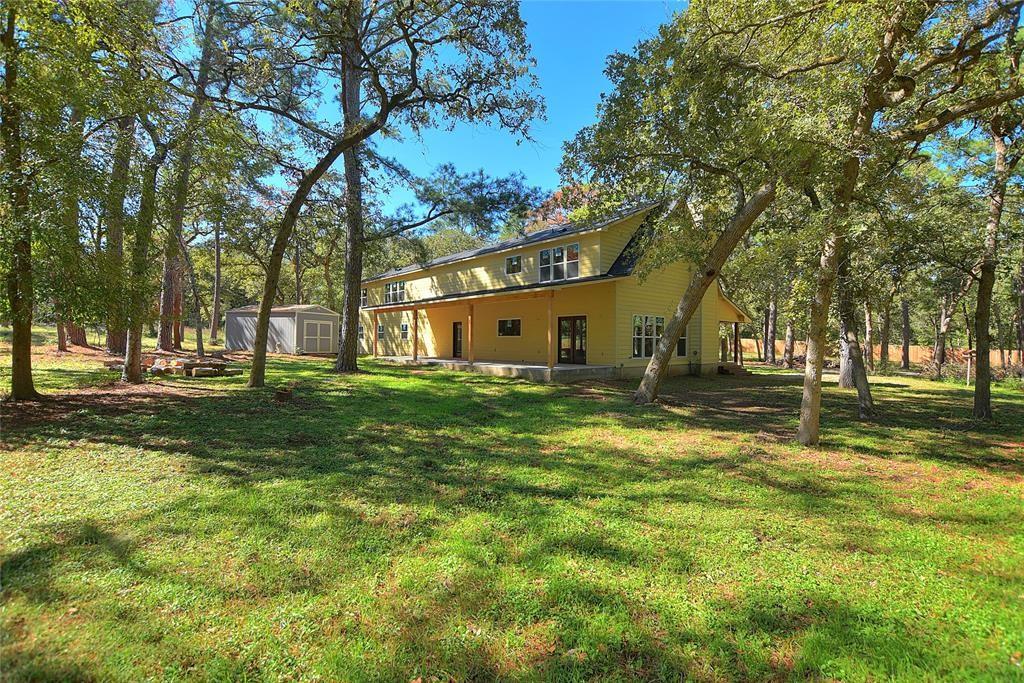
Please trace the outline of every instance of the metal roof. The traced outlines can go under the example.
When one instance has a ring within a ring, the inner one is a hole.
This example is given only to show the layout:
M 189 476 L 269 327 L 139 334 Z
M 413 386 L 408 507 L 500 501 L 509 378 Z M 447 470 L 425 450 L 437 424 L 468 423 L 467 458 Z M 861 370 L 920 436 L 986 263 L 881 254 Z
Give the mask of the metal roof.
M 473 258 L 484 255 L 508 250 L 588 231 L 600 230 L 617 222 L 654 208 L 660 202 L 654 202 L 624 210 L 598 223 L 576 224 L 570 223 L 559 225 L 498 243 L 455 253 L 434 259 L 422 264 L 414 264 L 386 272 L 363 280 L 363 282 L 370 282 L 393 277 Z
M 323 313 L 335 315 L 339 315 L 338 313 L 320 305 L 293 305 L 275 306 L 271 308 L 271 314 L 306 312 Z M 227 313 L 258 313 L 260 308 L 259 304 L 253 304 L 228 310 Z

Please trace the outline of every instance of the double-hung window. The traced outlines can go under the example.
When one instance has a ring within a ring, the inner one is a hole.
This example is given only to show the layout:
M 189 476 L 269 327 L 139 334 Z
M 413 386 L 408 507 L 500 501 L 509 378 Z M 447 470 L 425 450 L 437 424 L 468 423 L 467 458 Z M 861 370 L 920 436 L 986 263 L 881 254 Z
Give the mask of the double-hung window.
M 510 256 L 505 258 L 505 273 L 509 275 L 521 273 L 522 269 L 522 258 L 519 254 L 515 256 Z
M 361 323 L 357 327 L 357 336 L 358 340 L 363 340 L 364 338 L 364 327 Z
M 648 358 L 653 356 L 658 340 L 664 331 L 665 318 L 661 316 L 639 315 L 633 315 L 633 358 Z M 683 348 L 685 349 L 685 342 Z
M 409 327 L 408 323 L 401 323 L 400 328 L 400 334 L 401 334 L 400 338 L 403 340 L 408 340 L 409 336 Z
M 575 243 L 541 250 L 539 256 L 539 282 L 560 281 L 579 277 L 579 243 Z
M 385 328 L 384 324 L 380 323 L 377 326 L 377 340 L 384 340 L 385 336 Z
M 368 289 L 362 288 L 360 294 L 360 307 L 366 307 L 368 303 Z
M 387 283 L 385 285 L 385 304 L 404 302 L 406 298 L 405 295 L 405 281 L 397 281 L 399 282 Z

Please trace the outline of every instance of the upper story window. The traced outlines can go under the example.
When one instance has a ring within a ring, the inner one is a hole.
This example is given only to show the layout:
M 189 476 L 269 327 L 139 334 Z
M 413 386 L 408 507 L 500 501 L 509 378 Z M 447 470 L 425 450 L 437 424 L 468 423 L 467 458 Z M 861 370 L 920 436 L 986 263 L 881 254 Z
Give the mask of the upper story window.
M 520 254 L 515 256 L 510 256 L 505 258 L 505 273 L 508 275 L 521 273 L 522 269 L 522 260 Z
M 368 303 L 368 290 L 364 288 L 365 289 L 361 289 L 360 296 L 360 307 L 366 307 Z
M 387 283 L 385 285 L 385 304 L 403 302 L 406 300 L 405 289 L 405 281 L 397 281 L 399 282 Z
M 539 282 L 557 281 L 576 278 L 579 276 L 579 243 L 574 243 L 569 245 L 540 250 Z

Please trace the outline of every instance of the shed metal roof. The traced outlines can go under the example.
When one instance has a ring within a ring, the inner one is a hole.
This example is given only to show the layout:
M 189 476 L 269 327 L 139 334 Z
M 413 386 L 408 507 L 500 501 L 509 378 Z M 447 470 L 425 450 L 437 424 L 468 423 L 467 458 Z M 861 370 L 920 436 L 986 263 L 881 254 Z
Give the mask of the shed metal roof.
M 323 313 L 335 315 L 339 315 L 338 313 L 323 306 L 310 304 L 308 305 L 292 305 L 276 306 L 271 308 L 271 314 L 277 314 L 303 312 Z M 258 313 L 260 306 L 257 304 L 229 309 L 227 313 Z

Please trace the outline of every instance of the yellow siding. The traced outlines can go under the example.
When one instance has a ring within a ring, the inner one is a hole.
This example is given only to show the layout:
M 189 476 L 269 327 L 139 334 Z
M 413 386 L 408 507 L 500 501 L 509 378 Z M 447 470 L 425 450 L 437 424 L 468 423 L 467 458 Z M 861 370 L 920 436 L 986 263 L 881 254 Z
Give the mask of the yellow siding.
M 405 280 L 406 301 L 420 300 L 453 294 L 539 283 L 539 252 L 544 249 L 578 243 L 580 247 L 580 279 L 600 274 L 600 232 L 590 232 L 570 236 L 509 251 L 485 255 L 469 260 L 434 267 L 408 274 L 366 283 L 369 306 L 384 304 L 384 284 Z M 505 275 L 506 257 L 519 255 L 522 259 L 522 270 L 519 274 Z
M 601 264 L 601 272 L 607 272 L 621 253 L 644 219 L 648 214 L 644 213 L 610 226 L 601 232 L 600 254 Z
M 478 301 L 473 304 L 473 347 L 475 359 L 545 364 L 547 360 L 547 344 L 548 300 L 544 297 L 506 301 Z M 615 320 L 615 283 L 607 282 L 553 290 L 552 313 L 556 326 L 558 316 L 587 316 L 587 363 L 597 365 L 616 365 Z M 433 307 L 421 310 L 419 314 L 420 356 L 452 358 L 452 322 L 463 322 L 463 359 L 469 357 L 469 304 Z M 385 325 L 385 339 L 378 342 L 378 354 L 385 356 L 412 356 L 412 312 L 379 313 L 379 321 Z M 497 320 L 517 317 L 521 322 L 521 337 L 498 337 Z M 366 353 L 372 353 L 373 312 L 363 312 L 361 318 L 368 333 L 361 348 Z M 409 341 L 400 340 L 400 322 L 410 324 Z

